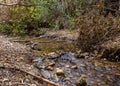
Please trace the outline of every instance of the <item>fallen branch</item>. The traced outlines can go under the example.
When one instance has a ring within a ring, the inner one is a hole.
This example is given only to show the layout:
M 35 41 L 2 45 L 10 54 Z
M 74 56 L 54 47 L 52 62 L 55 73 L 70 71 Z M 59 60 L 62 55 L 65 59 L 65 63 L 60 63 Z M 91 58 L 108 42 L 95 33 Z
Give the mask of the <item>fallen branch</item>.
M 43 82 L 45 82 L 49 85 L 46 86 L 52 86 L 50 85 L 55 86 L 62 86 L 53 82 L 43 78 L 39 76 L 37 76 L 33 74 L 22 69 L 9 67 L 1 66 L 0 65 L 0 69 L 3 69 L 14 70 L 22 72 L 32 76 L 37 79 Z
M 7 6 L 22 6 L 29 7 L 34 6 L 38 6 L 40 5 L 32 4 L 21 4 L 17 3 L 13 4 L 14 3 L 8 4 L 4 3 L 0 3 L 0 5 Z

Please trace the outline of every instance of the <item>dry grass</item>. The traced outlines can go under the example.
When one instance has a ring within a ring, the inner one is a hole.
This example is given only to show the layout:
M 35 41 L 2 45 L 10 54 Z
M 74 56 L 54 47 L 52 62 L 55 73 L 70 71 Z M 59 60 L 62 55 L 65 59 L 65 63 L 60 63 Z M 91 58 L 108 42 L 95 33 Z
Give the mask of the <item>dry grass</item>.
M 116 61 L 120 61 L 120 33 L 118 36 L 114 37 L 110 40 L 106 41 L 103 43 L 102 42 L 101 48 L 103 49 L 102 56 L 103 57 L 105 57 L 109 60 Z
M 118 33 L 119 35 L 120 29 L 120 21 L 119 16 L 117 17 L 113 17 L 109 15 L 108 17 L 104 17 L 100 15 L 99 15 L 96 13 L 91 13 L 93 14 L 83 15 L 81 16 L 76 19 L 76 28 L 79 29 L 79 33 L 78 42 L 79 47 L 84 51 L 89 51 L 100 47 L 98 46 L 100 45 L 106 41 L 111 39 L 115 37 Z

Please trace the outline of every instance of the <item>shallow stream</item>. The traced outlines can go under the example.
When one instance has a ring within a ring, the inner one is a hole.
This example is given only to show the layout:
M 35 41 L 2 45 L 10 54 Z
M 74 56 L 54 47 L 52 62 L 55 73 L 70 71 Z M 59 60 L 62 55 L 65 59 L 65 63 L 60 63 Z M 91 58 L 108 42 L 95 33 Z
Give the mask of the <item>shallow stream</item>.
M 94 54 L 92 53 L 84 53 L 83 57 L 78 57 L 77 58 L 78 54 L 82 54 L 79 50 L 74 44 L 70 42 L 57 40 L 46 39 L 34 38 L 30 37 L 27 37 L 23 38 L 18 38 L 13 40 L 25 40 L 23 41 L 18 41 L 21 43 L 33 48 L 33 51 L 36 56 L 37 57 L 33 60 L 33 64 L 40 70 L 41 70 L 41 74 L 43 77 L 55 82 L 63 85 L 64 86 L 103 86 L 120 86 L 120 62 L 111 62 L 104 59 L 96 59 Z

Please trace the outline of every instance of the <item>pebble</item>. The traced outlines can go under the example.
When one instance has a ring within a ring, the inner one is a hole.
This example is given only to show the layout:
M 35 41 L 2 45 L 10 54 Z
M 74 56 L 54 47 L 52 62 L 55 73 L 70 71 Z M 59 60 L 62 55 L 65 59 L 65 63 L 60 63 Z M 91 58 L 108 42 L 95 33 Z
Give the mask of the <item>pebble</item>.
M 47 70 L 41 69 L 41 73 L 44 78 L 49 79 L 50 79 L 51 75 Z
M 53 71 L 53 67 L 49 66 L 45 69 L 52 71 Z
M 70 68 L 74 69 L 77 69 L 77 65 L 75 65 Z
M 65 76 L 65 72 L 61 69 L 60 68 L 56 68 L 55 71 L 58 76 Z
M 38 86 L 35 84 L 31 84 L 31 86 Z
M 69 65 L 65 65 L 65 67 L 69 68 L 71 66 Z
M 41 63 L 43 60 L 43 58 L 38 57 L 34 59 L 33 62 L 36 62 Z
M 48 54 L 49 58 L 54 59 L 58 57 L 58 55 L 54 52 L 52 52 Z

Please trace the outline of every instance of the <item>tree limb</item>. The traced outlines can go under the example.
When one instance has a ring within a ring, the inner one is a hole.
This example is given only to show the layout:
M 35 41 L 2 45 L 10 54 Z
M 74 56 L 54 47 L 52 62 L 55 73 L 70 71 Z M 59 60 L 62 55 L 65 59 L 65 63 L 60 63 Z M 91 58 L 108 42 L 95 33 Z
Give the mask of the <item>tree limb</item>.
M 14 68 L 10 67 L 0 66 L 0 69 L 4 69 L 13 70 L 19 71 L 27 74 L 43 82 L 47 82 L 45 83 L 49 84 L 49 86 L 52 86 L 50 85 L 54 86 L 62 86 L 53 82 L 43 78 L 39 76 L 37 76 L 31 73 L 19 68 Z

